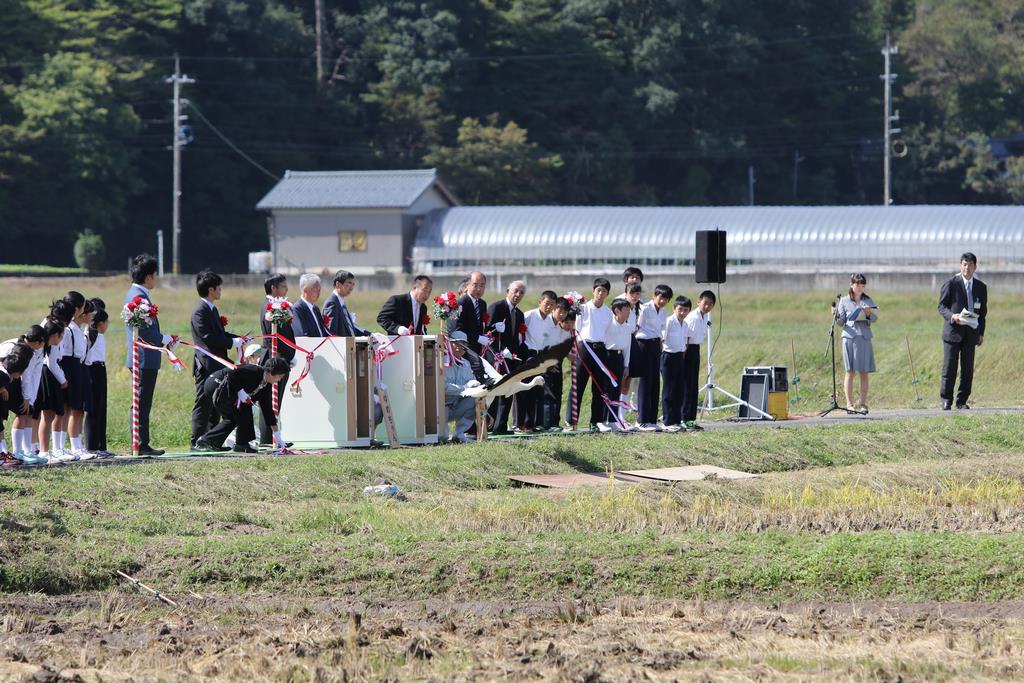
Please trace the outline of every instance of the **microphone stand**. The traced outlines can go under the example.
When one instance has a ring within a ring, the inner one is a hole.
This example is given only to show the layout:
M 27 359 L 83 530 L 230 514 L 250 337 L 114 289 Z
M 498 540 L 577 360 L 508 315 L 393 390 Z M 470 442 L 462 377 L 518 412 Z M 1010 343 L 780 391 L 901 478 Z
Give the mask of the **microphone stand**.
M 837 304 L 842 295 L 840 293 L 832 303 L 833 309 L 832 316 L 830 322 L 828 339 L 825 352 L 826 356 L 831 352 L 832 383 L 831 404 L 818 414 L 819 417 L 823 417 L 836 410 L 843 410 L 849 414 L 850 412 L 838 404 L 837 399 L 836 364 L 835 341 L 835 324 L 837 320 L 838 307 Z

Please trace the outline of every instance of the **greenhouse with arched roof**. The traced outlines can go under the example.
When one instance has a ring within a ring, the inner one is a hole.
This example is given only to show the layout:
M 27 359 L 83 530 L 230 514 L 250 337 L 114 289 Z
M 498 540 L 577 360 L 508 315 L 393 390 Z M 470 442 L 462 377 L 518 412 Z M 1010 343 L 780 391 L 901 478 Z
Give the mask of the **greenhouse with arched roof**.
M 411 253 L 413 272 L 456 273 L 476 268 L 492 271 L 567 272 L 617 268 L 634 264 L 652 272 L 670 272 L 693 266 L 696 231 L 720 229 L 727 232 L 727 251 L 729 264 L 766 269 L 777 267 L 843 267 L 853 263 L 901 267 L 946 267 L 964 251 L 975 251 L 989 269 L 1024 266 L 1024 207 L 968 205 L 922 205 L 914 206 L 774 206 L 706 207 L 458 206 L 436 210 L 423 217 Z

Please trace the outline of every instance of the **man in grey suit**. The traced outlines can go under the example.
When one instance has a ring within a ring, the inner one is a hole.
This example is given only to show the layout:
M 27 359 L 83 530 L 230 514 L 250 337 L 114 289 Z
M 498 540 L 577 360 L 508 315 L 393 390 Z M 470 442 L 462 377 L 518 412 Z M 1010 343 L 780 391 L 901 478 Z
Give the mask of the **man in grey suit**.
M 978 260 L 973 253 L 967 252 L 960 257 L 960 273 L 944 283 L 941 289 L 938 310 L 945 321 L 942 332 L 944 350 L 940 390 L 943 410 L 950 410 L 957 377 L 957 365 L 960 365 L 960 384 L 956 396 L 956 409 L 967 409 L 973 381 L 975 349 L 983 344 L 987 313 L 987 286 L 975 276 Z M 971 319 L 963 315 L 964 310 L 974 314 L 978 326 L 965 322 Z
M 152 456 L 164 454 L 164 450 L 151 448 L 149 418 L 162 355 L 159 351 L 139 349 L 140 394 L 139 401 L 139 455 Z M 135 257 L 131 267 L 131 277 L 133 282 L 124 299 L 124 305 L 138 296 L 152 303 L 149 293 L 156 286 L 158 265 L 155 258 L 146 253 Z M 153 346 L 164 346 L 172 341 L 172 337 L 161 333 L 158 317 L 153 319 L 152 324 L 139 329 L 139 339 Z M 132 370 L 132 330 L 126 326 L 127 342 L 126 368 Z
M 331 335 L 345 337 L 359 337 L 366 336 L 370 333 L 357 325 L 354 318 L 347 308 L 346 299 L 354 289 L 356 284 L 356 278 L 350 271 L 338 270 L 334 277 L 334 290 L 325 303 L 323 313 L 328 318 L 327 329 Z

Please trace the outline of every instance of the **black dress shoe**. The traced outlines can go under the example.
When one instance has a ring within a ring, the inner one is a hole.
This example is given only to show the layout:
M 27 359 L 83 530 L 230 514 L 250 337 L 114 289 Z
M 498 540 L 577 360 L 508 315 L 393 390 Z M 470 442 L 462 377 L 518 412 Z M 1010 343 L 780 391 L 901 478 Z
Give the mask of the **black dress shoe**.
M 232 452 L 241 453 L 245 453 L 254 454 L 258 453 L 258 450 L 253 448 L 248 445 L 244 445 L 240 446 L 235 446 Z
M 193 448 L 193 452 L 198 452 L 202 453 L 211 452 L 225 452 L 232 449 L 222 446 L 217 446 L 201 440 L 197 442 Z
M 951 401 L 947 400 L 943 400 L 942 403 L 942 410 L 951 410 Z
M 139 455 L 141 456 L 150 457 L 162 455 L 165 453 L 165 449 L 156 449 L 149 447 L 139 448 Z
M 960 403 L 956 404 L 956 409 L 961 410 L 969 410 L 970 408 L 969 404 L 963 403 Z

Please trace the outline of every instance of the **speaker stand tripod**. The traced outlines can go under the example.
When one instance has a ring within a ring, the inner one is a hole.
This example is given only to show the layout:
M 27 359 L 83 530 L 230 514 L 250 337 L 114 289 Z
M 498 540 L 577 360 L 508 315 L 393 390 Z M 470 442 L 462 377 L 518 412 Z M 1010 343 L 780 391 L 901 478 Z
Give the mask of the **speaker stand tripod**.
M 697 392 L 706 392 L 702 408 L 702 413 L 707 413 L 716 410 L 720 410 L 739 406 L 743 406 L 765 419 L 775 421 L 774 417 L 768 413 L 754 406 L 748 402 L 734 395 L 715 384 L 715 379 L 713 359 L 713 350 L 710 315 L 709 315 L 707 341 L 708 345 L 707 376 L 707 382 Z M 734 402 L 718 405 L 714 404 L 714 394 L 715 390 Z
M 836 362 L 835 346 L 836 302 L 833 302 L 833 311 L 830 323 L 828 339 L 825 352 L 826 355 L 831 354 L 832 384 L 831 403 L 825 409 L 818 413 L 818 417 L 823 417 L 836 410 L 841 410 L 851 415 L 850 411 L 838 404 L 837 399 Z

